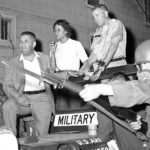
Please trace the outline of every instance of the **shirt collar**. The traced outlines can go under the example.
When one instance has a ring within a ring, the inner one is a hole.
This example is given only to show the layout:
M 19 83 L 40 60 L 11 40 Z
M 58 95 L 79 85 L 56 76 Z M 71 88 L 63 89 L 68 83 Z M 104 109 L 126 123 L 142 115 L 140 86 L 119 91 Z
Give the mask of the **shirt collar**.
M 23 61 L 26 60 L 23 55 L 22 53 L 20 56 L 20 61 L 23 60 Z M 34 50 L 36 60 L 39 56 L 40 57 L 38 53 L 35 51 Z

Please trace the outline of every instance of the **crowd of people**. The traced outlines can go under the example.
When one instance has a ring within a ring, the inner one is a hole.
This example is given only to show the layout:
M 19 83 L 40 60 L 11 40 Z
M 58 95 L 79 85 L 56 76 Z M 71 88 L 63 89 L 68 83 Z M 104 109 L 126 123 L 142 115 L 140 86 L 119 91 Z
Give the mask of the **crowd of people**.
M 3 86 L 4 91 L 8 98 L 3 104 L 3 116 L 5 125 L 11 130 L 14 135 L 16 135 L 16 118 L 17 114 L 23 114 L 32 113 L 35 122 L 36 134 L 39 135 L 44 135 L 48 133 L 51 115 L 55 113 L 55 108 L 62 108 L 66 109 L 75 107 L 77 99 L 73 99 L 72 95 L 68 92 L 67 98 L 60 95 L 66 90 L 58 90 L 48 83 L 22 71 L 19 70 L 24 69 L 35 73 L 40 76 L 42 76 L 42 72 L 52 72 L 67 80 L 71 76 L 77 77 L 84 74 L 84 80 L 91 80 L 96 81 L 105 69 L 118 66 L 122 66 L 127 64 L 126 59 L 126 30 L 123 24 L 120 20 L 110 18 L 108 8 L 104 5 L 97 5 L 92 11 L 93 18 L 98 26 L 93 36 L 92 44 L 91 45 L 89 58 L 81 42 L 71 39 L 71 27 L 68 21 L 63 19 L 56 20 L 53 26 L 53 32 L 56 37 L 56 41 L 50 45 L 50 51 L 48 56 L 42 52 L 35 52 L 36 40 L 36 35 L 30 31 L 25 31 L 20 34 L 20 55 L 14 57 L 7 61 L 7 66 L 5 63 L 5 73 Z M 140 44 L 135 51 L 135 62 L 138 69 L 137 74 L 138 80 L 131 80 L 127 81 L 127 78 L 122 74 L 118 76 L 98 84 L 91 84 L 85 85 L 84 89 L 78 95 L 86 102 L 96 99 L 101 95 L 108 96 L 109 102 L 111 106 L 123 107 L 128 108 L 138 104 L 147 103 L 147 115 L 145 119 L 148 123 L 148 130 L 146 136 L 150 139 L 150 110 L 149 106 L 150 102 L 150 82 L 150 39 Z M 98 128 L 98 134 L 102 134 L 108 136 L 113 129 L 114 125 L 111 119 L 103 114 L 98 110 L 98 118 L 99 123 Z M 129 140 L 132 141 L 131 136 L 134 140 L 136 137 L 130 135 L 133 133 L 127 133 L 124 128 L 120 127 L 116 122 L 115 126 L 120 142 L 126 135 L 129 139 L 128 140 L 122 140 L 122 149 L 128 148 L 123 144 L 129 144 Z M 129 123 L 130 127 L 136 131 L 141 128 L 141 117 L 137 116 L 137 121 Z M 142 149 L 141 143 L 136 138 L 136 144 L 127 149 Z M 120 136 L 123 132 L 123 137 Z

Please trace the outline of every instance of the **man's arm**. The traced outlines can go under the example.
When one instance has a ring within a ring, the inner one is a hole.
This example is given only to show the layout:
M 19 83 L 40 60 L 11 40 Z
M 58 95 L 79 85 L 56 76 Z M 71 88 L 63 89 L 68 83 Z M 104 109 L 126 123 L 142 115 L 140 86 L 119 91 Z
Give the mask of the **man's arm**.
M 15 73 L 15 69 L 14 71 L 13 67 L 6 65 L 5 68 L 4 85 L 3 83 L 4 87 L 4 90 L 8 98 L 13 97 L 16 103 L 23 106 L 27 107 L 30 106 L 29 98 L 25 95 L 21 94 L 20 94 L 18 90 L 16 90 L 15 85 L 13 79 Z
M 123 26 L 119 21 L 118 26 L 116 26 L 116 29 L 114 29 L 113 33 L 109 33 L 111 34 L 109 38 L 110 41 L 106 41 L 106 42 L 104 46 L 105 48 L 106 46 L 106 50 L 107 52 L 103 61 L 104 61 L 106 66 L 107 66 L 112 59 L 116 52 L 118 48 L 118 46 L 120 42 L 123 38 Z
M 9 66 L 5 66 L 4 82 L 3 84 L 4 90 L 7 96 L 9 97 L 13 97 L 18 98 L 20 95 L 16 89 L 15 90 L 15 86 L 13 82 L 13 75 L 15 72 L 13 68 Z
M 78 94 L 81 96 L 82 99 L 83 97 L 84 101 L 89 101 L 93 100 L 97 98 L 101 95 L 108 95 L 106 96 L 114 95 L 113 90 L 111 85 L 107 84 L 88 84 L 84 86 L 86 87 Z
M 111 84 L 93 84 L 85 86 L 85 88 L 80 92 L 80 96 L 86 101 L 89 101 L 97 98 L 101 95 L 104 95 L 109 97 L 109 101 L 111 105 L 111 106 L 124 107 L 131 107 L 135 105 L 140 104 L 146 103 L 150 104 L 150 94 L 149 89 L 150 91 L 150 85 L 149 81 L 141 82 L 143 81 L 134 80 L 133 81 L 129 81 L 122 83 L 118 83 L 116 84 L 114 83 L 110 85 Z
M 149 81 L 144 81 L 134 80 L 132 81 L 128 81 L 122 84 L 111 84 L 111 86 L 113 90 L 114 94 L 113 96 L 109 96 L 109 100 L 111 105 L 113 106 L 124 107 L 132 107 L 132 106 L 141 104 L 145 103 L 150 104 L 150 85 Z

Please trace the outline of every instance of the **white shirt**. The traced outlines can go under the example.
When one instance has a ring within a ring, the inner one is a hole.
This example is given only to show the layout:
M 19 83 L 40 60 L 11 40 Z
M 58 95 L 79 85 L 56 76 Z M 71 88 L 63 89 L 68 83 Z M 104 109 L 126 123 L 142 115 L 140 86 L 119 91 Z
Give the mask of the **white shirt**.
M 82 44 L 78 41 L 73 40 L 69 38 L 67 42 L 63 43 L 59 42 L 57 42 L 57 46 L 55 54 L 57 69 L 58 70 L 69 70 L 78 71 L 80 67 L 80 61 L 83 62 L 87 60 L 88 58 L 84 48 L 83 48 Z
M 24 91 L 36 91 L 45 89 L 44 84 L 45 83 L 38 81 L 40 80 L 36 78 L 27 74 L 25 74 L 25 84 Z M 39 75 L 41 75 L 41 72 L 38 59 L 39 55 L 35 52 L 35 57 L 32 61 L 26 60 L 22 54 L 21 55 L 20 60 L 23 60 L 24 66 L 24 68 Z

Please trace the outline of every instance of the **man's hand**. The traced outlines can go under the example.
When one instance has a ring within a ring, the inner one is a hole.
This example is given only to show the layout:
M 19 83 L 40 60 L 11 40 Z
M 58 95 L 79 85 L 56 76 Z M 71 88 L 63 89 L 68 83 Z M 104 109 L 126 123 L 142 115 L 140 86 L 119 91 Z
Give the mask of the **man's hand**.
M 85 77 L 84 76 L 84 80 L 89 80 L 90 79 L 94 81 L 98 79 L 101 73 L 99 72 L 97 72 L 99 67 L 99 66 L 98 62 L 95 62 L 89 66 L 85 69 L 83 73 L 84 73 Z M 99 73 L 99 75 L 97 74 L 95 74 L 95 72 Z
M 85 78 L 84 76 L 84 80 L 88 80 L 93 76 L 94 72 L 89 72 L 88 70 L 84 72 Z
M 94 81 L 98 80 L 102 72 L 103 70 L 104 72 L 104 67 L 99 67 L 95 73 L 93 74 L 94 75 L 89 78 L 93 81 Z
M 141 120 L 141 116 L 139 115 L 137 115 L 137 121 L 133 122 L 130 123 L 131 128 L 133 128 L 135 130 L 139 130 L 140 129 L 142 124 Z
M 30 106 L 30 102 L 28 97 L 24 95 L 22 95 L 18 97 L 17 100 L 18 103 L 23 106 L 28 107 Z
M 108 95 L 113 95 L 113 91 L 111 85 L 105 84 L 90 84 L 92 85 L 87 84 L 86 86 L 85 84 L 85 88 L 78 94 L 82 97 L 81 98 L 85 99 L 83 100 L 86 101 L 86 102 L 97 98 L 101 95 L 106 95 L 110 96 Z

